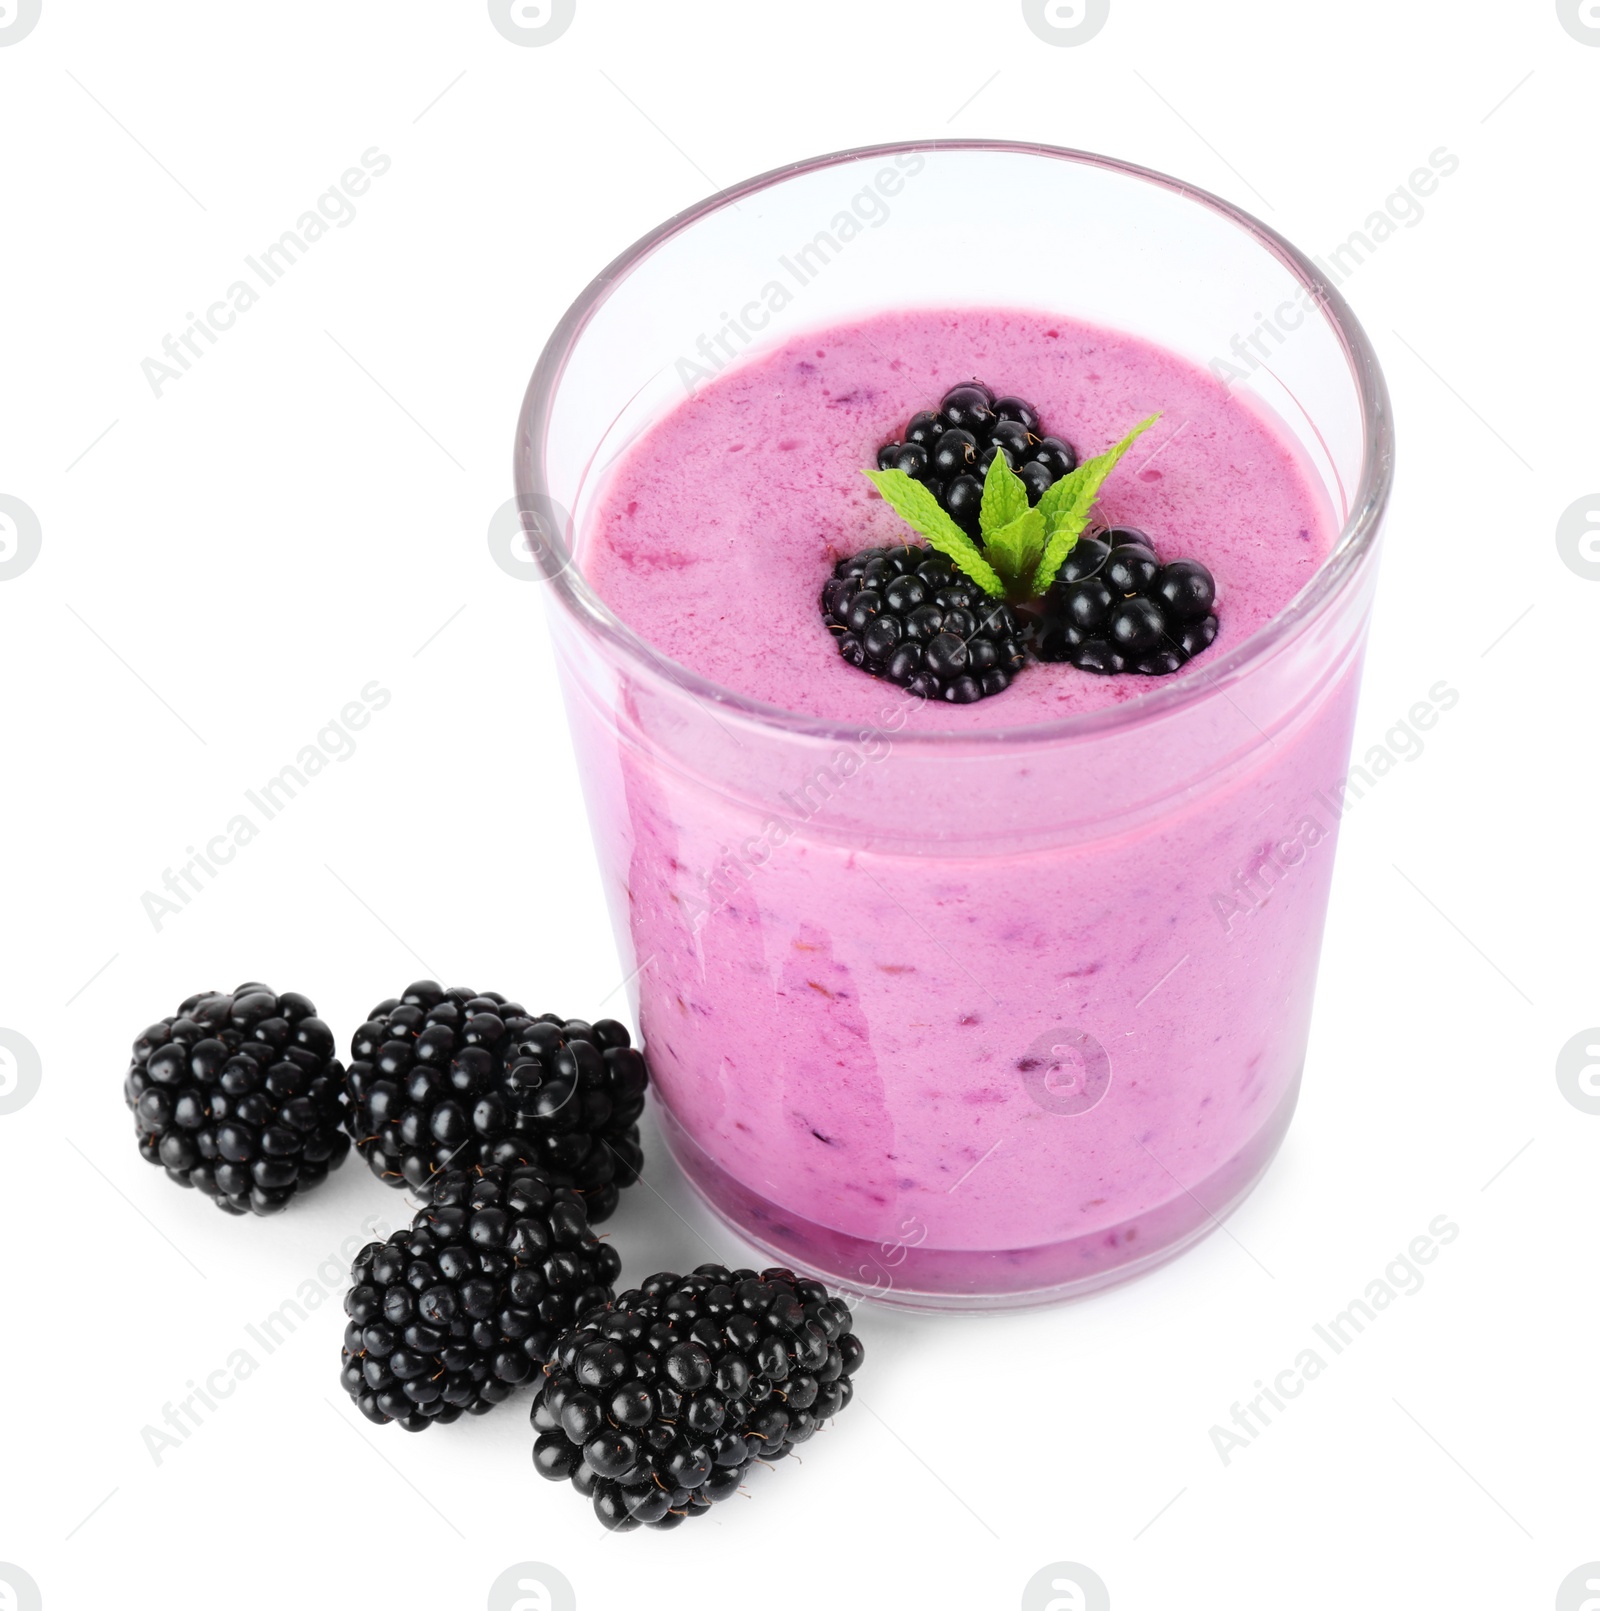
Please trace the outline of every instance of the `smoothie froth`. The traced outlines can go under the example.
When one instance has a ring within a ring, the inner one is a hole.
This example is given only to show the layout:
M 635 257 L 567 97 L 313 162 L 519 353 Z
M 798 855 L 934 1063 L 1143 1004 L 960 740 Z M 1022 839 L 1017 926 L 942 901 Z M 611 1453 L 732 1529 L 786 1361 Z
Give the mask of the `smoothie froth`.
M 1104 450 L 1150 413 L 1162 416 L 1110 478 L 1098 507 L 1108 522 L 1145 528 L 1164 555 L 1198 558 L 1217 577 L 1221 630 L 1213 658 L 1280 614 L 1330 551 L 1336 527 L 1330 510 L 1283 434 L 1209 373 L 1136 338 L 1040 315 L 985 310 L 889 315 L 797 340 L 706 385 L 637 441 L 618 467 L 582 540 L 581 564 L 595 588 L 625 623 L 679 662 L 722 686 L 785 709 L 847 722 L 875 719 L 884 702 L 884 686 L 842 669 L 815 602 L 836 558 L 911 535 L 861 473 L 913 415 L 962 379 L 977 376 L 1035 403 L 1048 430 L 1072 442 L 1083 458 Z M 1139 697 L 1150 685 L 1137 676 L 1099 678 L 1066 666 L 1034 666 L 997 700 L 968 708 L 933 703 L 908 717 L 912 730 L 975 730 L 1042 722 Z M 1186 674 L 1204 674 L 1204 654 Z

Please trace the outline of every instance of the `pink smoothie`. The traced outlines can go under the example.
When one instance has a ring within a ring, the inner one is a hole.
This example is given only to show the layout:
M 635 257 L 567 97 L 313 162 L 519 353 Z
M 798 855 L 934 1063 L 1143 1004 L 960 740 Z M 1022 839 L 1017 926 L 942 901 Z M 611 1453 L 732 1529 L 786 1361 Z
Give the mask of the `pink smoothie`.
M 1145 528 L 1163 554 L 1200 558 L 1219 579 L 1219 643 L 1178 675 L 1192 678 L 1282 611 L 1330 551 L 1335 518 L 1280 428 L 1189 363 L 1128 336 L 1032 314 L 990 311 L 902 313 L 812 335 L 726 373 L 653 425 L 615 466 L 580 540 L 580 566 L 624 622 L 679 662 L 747 697 L 861 727 L 858 741 L 796 748 L 637 685 L 570 701 L 608 888 L 638 982 L 640 1020 L 672 1144 L 697 1185 L 741 1228 L 787 1258 L 856 1284 L 934 1303 L 1079 1290 L 1161 1257 L 1207 1229 L 1255 1180 L 1288 1123 L 1303 1059 L 1358 672 L 1360 629 L 1347 621 L 1180 712 L 1092 742 L 1028 742 L 1027 727 L 1148 695 L 1155 682 L 1032 665 L 1003 694 L 966 707 L 915 701 L 840 661 L 815 604 L 834 559 L 904 532 L 859 471 L 912 414 L 970 376 L 1034 401 L 1048 427 L 1088 456 L 1155 411 L 1163 416 L 1112 476 L 1101 503 L 1106 518 Z
M 884 688 L 860 672 L 845 676 L 815 604 L 836 558 L 911 535 L 860 472 L 876 463 L 876 449 L 959 380 L 975 376 L 1034 403 L 1048 431 L 1071 442 L 1084 458 L 1103 451 L 1150 414 L 1162 415 L 1115 471 L 1099 503 L 1108 522 L 1145 528 L 1164 555 L 1198 558 L 1217 578 L 1221 630 L 1214 657 L 1281 612 L 1326 557 L 1336 531 L 1331 512 L 1280 432 L 1205 370 L 1129 336 L 1037 315 L 983 311 L 887 315 L 796 341 L 707 385 L 638 440 L 614 476 L 584 543 L 583 568 L 603 598 L 635 631 L 711 681 L 776 706 L 844 721 L 876 718 Z M 1000 698 L 970 707 L 930 704 L 910 718 L 914 730 L 970 730 L 1039 722 L 1137 698 L 1149 688 L 1139 677 L 1102 678 L 1063 665 L 1033 668 Z

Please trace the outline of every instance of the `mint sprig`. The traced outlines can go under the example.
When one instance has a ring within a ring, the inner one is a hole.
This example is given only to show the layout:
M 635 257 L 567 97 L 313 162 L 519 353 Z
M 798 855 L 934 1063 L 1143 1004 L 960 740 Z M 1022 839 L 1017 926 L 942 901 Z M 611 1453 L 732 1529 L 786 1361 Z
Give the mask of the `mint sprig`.
M 1025 507 L 1023 513 L 999 529 L 985 533 L 985 554 L 1006 584 L 1008 594 L 1016 595 L 1025 592 L 1043 551 L 1045 539 L 1045 522 L 1038 509 Z M 1004 464 L 998 454 L 994 462 Z M 1012 474 L 1008 467 L 1004 473 Z
M 890 506 L 934 548 L 992 597 L 1018 599 L 1045 594 L 1088 523 L 1096 500 L 1107 478 L 1135 440 L 1161 416 L 1154 415 L 1140 423 L 1109 451 L 1083 462 L 1048 488 L 1036 506 L 1029 506 L 1026 486 L 999 451 L 994 456 L 985 477 L 979 515 L 981 549 L 955 522 L 928 487 L 900 470 L 864 470 Z

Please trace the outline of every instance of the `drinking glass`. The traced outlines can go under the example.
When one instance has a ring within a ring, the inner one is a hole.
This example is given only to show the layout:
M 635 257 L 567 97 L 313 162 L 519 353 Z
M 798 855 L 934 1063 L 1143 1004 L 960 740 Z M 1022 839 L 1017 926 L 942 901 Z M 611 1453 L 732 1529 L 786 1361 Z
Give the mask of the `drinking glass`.
M 1301 1078 L 1392 454 L 1387 392 L 1366 335 L 1311 260 L 1250 215 L 1179 180 L 1090 153 L 1001 142 L 932 142 L 856 149 L 801 162 L 736 186 L 667 221 L 601 272 L 558 325 L 537 365 L 518 426 L 514 478 L 528 573 L 541 582 L 600 863 L 667 1145 L 714 1211 L 781 1262 L 893 1304 L 976 1311 L 1078 1295 L 1166 1260 L 1217 1226 L 1263 1174 L 1288 1127 Z M 905 725 L 905 692 L 887 685 L 880 720 L 848 724 L 767 706 L 703 679 L 621 622 L 584 577 L 584 536 L 618 455 L 696 385 L 761 346 L 906 306 L 1038 309 L 1128 332 L 1212 368 L 1272 415 L 1328 498 L 1340 531 L 1328 560 L 1276 620 L 1123 704 L 1037 725 L 952 733 Z M 907 957 L 950 1010 L 941 1024 L 909 1023 L 895 980 Z M 996 249 L 992 219 L 1028 220 Z

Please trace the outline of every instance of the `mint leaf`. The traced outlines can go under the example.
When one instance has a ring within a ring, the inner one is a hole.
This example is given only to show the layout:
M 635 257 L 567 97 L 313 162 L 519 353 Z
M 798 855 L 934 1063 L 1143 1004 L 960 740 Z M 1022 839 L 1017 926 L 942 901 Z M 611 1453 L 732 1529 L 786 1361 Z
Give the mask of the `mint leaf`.
M 1010 467 L 1003 452 L 997 450 L 986 474 L 980 509 L 980 528 L 984 544 L 991 545 L 995 534 L 1025 514 L 1029 507 L 1026 486 Z
M 1005 590 L 1000 578 L 975 544 L 939 504 L 933 492 L 901 470 L 863 470 L 889 505 L 920 534 L 925 537 L 931 547 L 948 558 L 966 575 L 993 597 L 1003 597 Z
M 938 502 L 936 495 L 924 484 L 901 470 L 864 470 L 864 472 L 893 509 L 941 552 L 954 557 L 953 549 L 964 547 L 977 551 L 973 543 Z
M 1123 440 L 1105 453 L 1084 461 L 1074 470 L 1051 485 L 1041 498 L 1038 506 L 1044 513 L 1050 534 L 1065 519 L 1080 511 L 1086 515 L 1106 478 L 1137 437 L 1159 418 L 1160 414 L 1149 417 L 1131 430 Z
M 1104 482 L 1135 440 L 1159 418 L 1159 414 L 1148 418 L 1135 427 L 1112 449 L 1082 463 L 1047 489 L 1036 508 L 1044 516 L 1045 536 L 1043 556 L 1033 580 L 1033 593 L 1040 596 L 1047 590 L 1087 524 L 1095 501 Z
M 988 536 L 984 549 L 985 555 L 1013 591 L 1020 590 L 1038 562 L 1044 547 L 1045 520 L 1039 509 L 1026 507 L 1025 488 L 1023 512 L 1008 524 Z M 996 462 L 1002 462 L 997 454 Z

